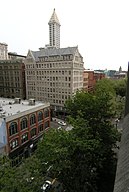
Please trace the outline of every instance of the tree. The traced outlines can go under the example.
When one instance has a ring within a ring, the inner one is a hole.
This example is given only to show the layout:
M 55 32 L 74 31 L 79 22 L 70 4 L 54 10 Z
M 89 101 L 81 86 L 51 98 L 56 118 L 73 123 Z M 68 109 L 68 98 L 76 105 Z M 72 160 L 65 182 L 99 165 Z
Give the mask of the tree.
M 111 192 L 113 189 L 113 185 L 115 176 L 116 162 L 116 155 L 113 148 L 117 148 L 116 141 L 118 141 L 119 135 L 115 127 L 111 123 L 110 119 L 114 113 L 114 103 L 115 92 L 110 86 L 104 86 L 103 80 L 102 83 L 98 82 L 94 93 L 79 92 L 66 102 L 66 108 L 69 114 L 68 121 L 74 128 L 70 131 L 52 129 L 44 133 L 43 140 L 38 145 L 37 151 L 29 158 L 24 161 L 18 168 L 10 167 L 10 165 L 5 163 L 1 168 L 0 172 L 1 176 L 0 181 L 2 192 L 28 192 L 41 191 L 41 187 L 46 179 L 57 180 L 62 183 L 66 192 L 104 192 Z
M 24 162 L 18 167 L 13 167 L 11 166 L 11 162 L 10 160 L 6 158 L 6 161 L 3 161 L 3 158 L 0 159 L 1 160 L 0 173 L 0 192 L 35 192 L 41 191 L 41 186 L 43 182 L 43 174 L 41 174 L 40 164 L 38 159 L 34 155 L 29 158 L 24 160 Z
M 105 191 L 109 192 L 109 191 L 113 190 L 113 186 L 115 175 L 116 162 L 116 158 L 113 149 L 118 146 L 116 146 L 116 142 L 119 138 L 119 135 L 117 131 L 111 123 L 110 119 L 114 113 L 113 108 L 113 102 L 115 93 L 113 89 L 110 93 L 103 84 L 98 84 L 94 93 L 94 94 L 91 93 L 79 92 L 74 96 L 66 102 L 66 107 L 70 115 L 71 116 L 67 119 L 74 125 L 74 127 L 78 129 L 73 130 L 75 134 L 79 134 L 80 139 L 86 140 L 90 141 L 89 140 L 93 143 L 97 143 L 98 145 L 97 151 L 94 147 L 93 148 L 90 144 L 90 148 L 95 149 L 92 154 L 93 156 L 92 160 L 89 159 L 89 163 L 94 163 L 92 164 L 97 166 L 93 166 L 91 170 L 95 167 L 97 177 L 95 178 L 97 191 L 102 192 L 100 191 Z M 83 127 L 83 128 L 79 126 L 80 122 L 79 119 L 87 124 L 87 129 Z M 108 165 L 112 166 L 112 170 L 109 170 Z M 82 134 L 85 135 L 85 139 L 82 139 Z M 105 188 L 104 186 L 109 186 Z M 82 133 L 81 132 L 82 130 L 84 132 Z M 86 134 L 84 134 L 85 131 Z
M 121 97 L 125 97 L 126 95 L 127 79 L 128 78 L 124 79 L 121 79 L 114 81 L 114 88 L 116 92 L 117 95 Z

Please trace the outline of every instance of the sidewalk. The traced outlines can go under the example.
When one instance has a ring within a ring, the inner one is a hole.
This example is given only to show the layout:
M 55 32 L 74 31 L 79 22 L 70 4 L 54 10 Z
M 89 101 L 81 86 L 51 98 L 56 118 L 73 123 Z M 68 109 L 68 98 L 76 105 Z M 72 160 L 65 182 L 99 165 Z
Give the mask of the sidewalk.
M 53 117 L 52 120 L 53 121 L 57 122 L 61 121 L 66 122 L 64 120 L 57 118 Z

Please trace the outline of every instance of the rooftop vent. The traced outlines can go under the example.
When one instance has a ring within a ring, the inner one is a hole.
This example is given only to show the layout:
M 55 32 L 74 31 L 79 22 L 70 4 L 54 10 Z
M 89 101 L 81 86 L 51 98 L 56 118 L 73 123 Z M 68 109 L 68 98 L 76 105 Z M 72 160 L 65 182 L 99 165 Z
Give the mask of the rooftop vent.
M 15 98 L 15 102 L 16 104 L 20 104 L 21 100 L 20 98 Z
M 0 112 L 4 110 L 3 109 L 1 105 L 0 108 Z
M 29 99 L 29 105 L 35 105 L 35 99 Z

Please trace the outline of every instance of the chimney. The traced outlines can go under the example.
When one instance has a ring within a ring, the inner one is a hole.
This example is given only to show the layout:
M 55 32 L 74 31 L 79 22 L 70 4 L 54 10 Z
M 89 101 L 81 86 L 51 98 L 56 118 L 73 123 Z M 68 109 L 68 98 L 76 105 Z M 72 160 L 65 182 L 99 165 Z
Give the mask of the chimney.
M 34 104 L 35 106 L 35 99 L 29 99 L 29 105 L 33 106 Z
M 20 104 L 21 100 L 20 98 L 15 98 L 15 102 L 16 104 Z

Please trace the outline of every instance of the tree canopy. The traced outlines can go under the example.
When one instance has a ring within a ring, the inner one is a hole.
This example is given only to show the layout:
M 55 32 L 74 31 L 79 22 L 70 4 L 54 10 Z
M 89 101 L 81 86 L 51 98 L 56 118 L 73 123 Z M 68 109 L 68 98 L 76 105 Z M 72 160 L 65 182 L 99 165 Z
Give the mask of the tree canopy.
M 0 177 L 0 192 L 26 192 L 41 191 L 41 187 L 47 177 L 55 181 L 57 180 L 62 185 L 66 192 L 112 192 L 114 183 L 116 164 L 116 156 L 115 149 L 117 149 L 117 141 L 119 140 L 119 136 L 118 132 L 111 122 L 111 119 L 114 114 L 114 98 L 116 95 L 112 83 L 105 80 L 97 83 L 95 91 L 92 93 L 87 93 L 83 91 L 79 91 L 70 99 L 66 102 L 65 106 L 68 113 L 69 114 L 68 121 L 73 127 L 71 131 L 52 129 L 44 133 L 43 140 L 39 142 L 36 152 L 32 156 L 25 160 L 23 162 L 19 167 L 11 167 L 9 161 L 3 162 L 1 158 Z

